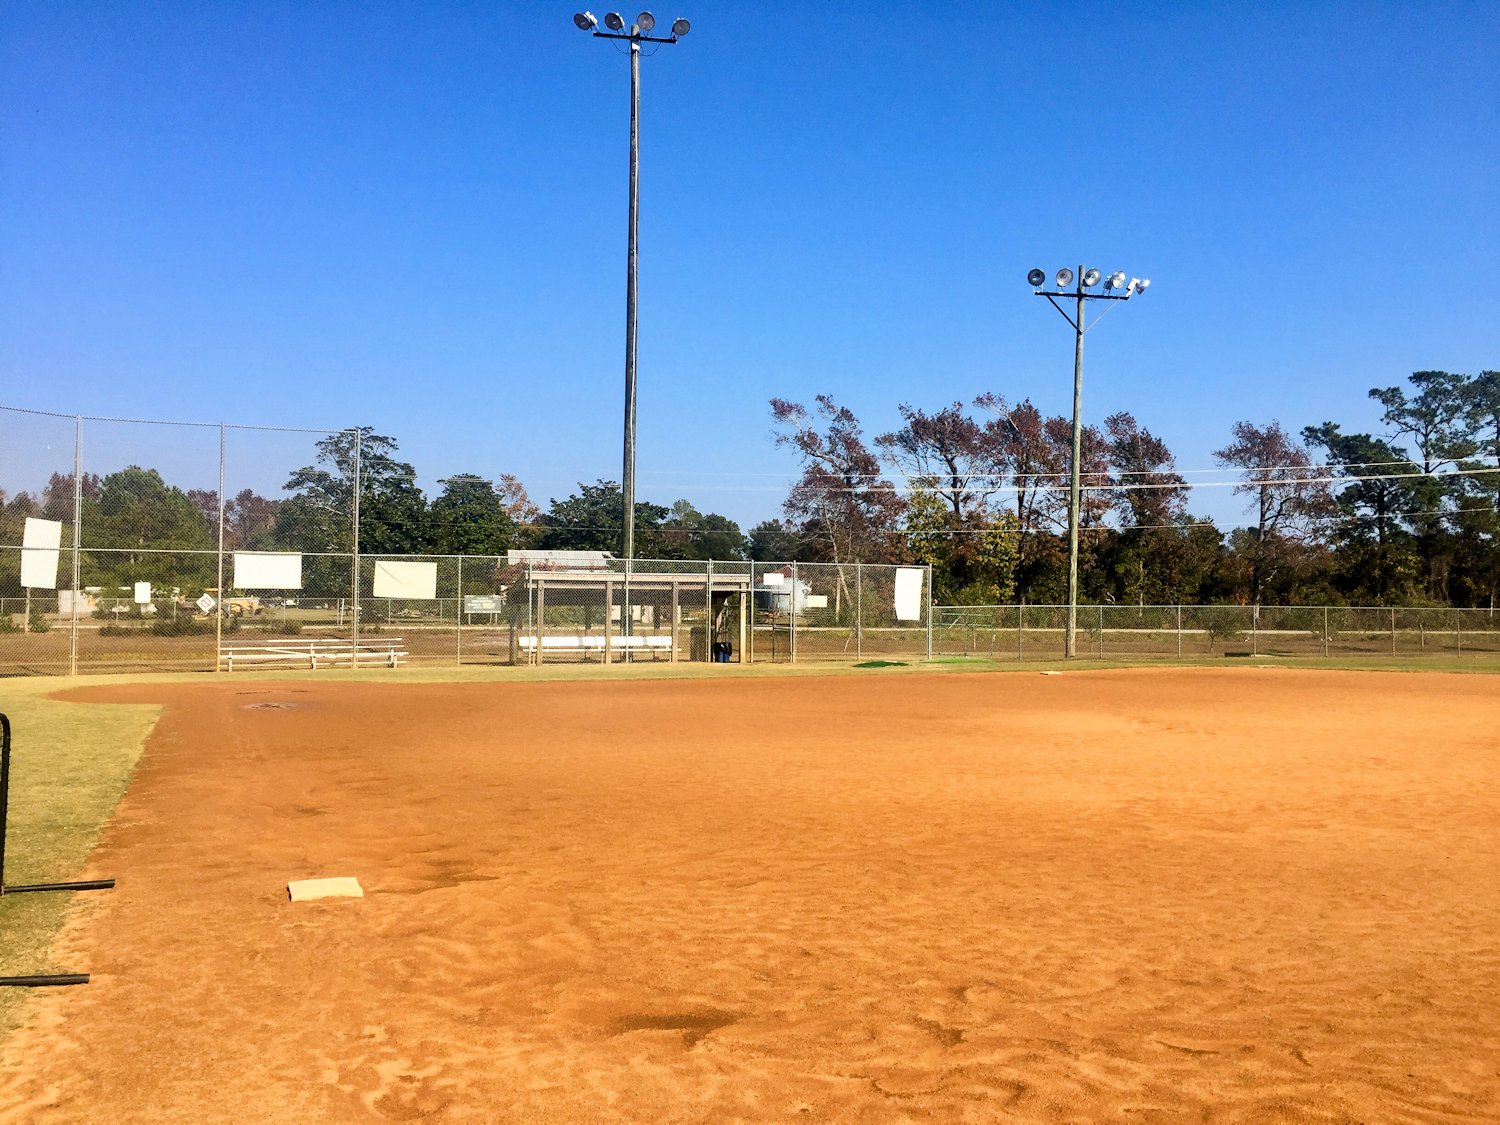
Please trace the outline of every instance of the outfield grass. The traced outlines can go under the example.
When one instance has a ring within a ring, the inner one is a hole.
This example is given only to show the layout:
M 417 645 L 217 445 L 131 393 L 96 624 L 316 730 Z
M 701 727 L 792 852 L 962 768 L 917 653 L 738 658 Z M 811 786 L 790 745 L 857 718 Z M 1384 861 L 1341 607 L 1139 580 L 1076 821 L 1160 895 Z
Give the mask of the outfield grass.
M 83 705 L 46 700 L 45 695 L 71 682 L 50 679 L 33 681 L 7 681 L 0 693 L 0 710 L 9 716 L 13 730 L 9 821 L 5 853 L 5 882 L 11 886 L 76 878 L 125 788 L 161 708 L 154 705 Z M 0 975 L 71 971 L 86 971 L 87 967 L 52 965 L 47 954 L 73 896 L 65 893 L 33 893 L 0 897 Z M 11 1029 L 27 989 L 0 988 L 0 1035 Z

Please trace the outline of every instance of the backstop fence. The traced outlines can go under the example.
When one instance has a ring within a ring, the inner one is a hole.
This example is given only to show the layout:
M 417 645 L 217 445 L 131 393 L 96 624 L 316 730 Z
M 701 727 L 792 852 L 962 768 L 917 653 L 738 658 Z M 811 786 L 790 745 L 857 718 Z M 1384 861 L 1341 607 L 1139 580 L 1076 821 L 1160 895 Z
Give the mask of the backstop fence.
M 0 407 L 0 676 L 200 670 L 350 663 L 523 664 L 575 661 L 775 662 L 927 657 L 931 650 L 931 574 L 923 567 L 655 560 L 622 561 L 601 553 L 423 554 L 376 549 L 401 538 L 402 509 L 388 498 L 416 485 L 389 478 L 403 467 L 367 458 L 358 431 L 103 419 Z
M 1217 656 L 1268 657 L 1475 655 L 1500 653 L 1500 614 L 1493 609 L 1208 605 L 1131 606 L 1112 604 L 1077 607 L 1077 652 L 1080 657 L 1135 659 Z M 1045 659 L 1061 655 L 1068 609 L 1058 605 L 998 605 L 988 606 L 934 607 L 934 653 L 941 657 L 998 660 Z

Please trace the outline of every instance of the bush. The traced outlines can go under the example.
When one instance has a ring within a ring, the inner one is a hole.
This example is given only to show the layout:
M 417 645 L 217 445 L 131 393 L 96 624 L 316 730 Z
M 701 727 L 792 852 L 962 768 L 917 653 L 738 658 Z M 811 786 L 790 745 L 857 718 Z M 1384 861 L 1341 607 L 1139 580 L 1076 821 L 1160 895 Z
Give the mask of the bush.
M 19 627 L 15 624 L 10 614 L 0 614 L 0 634 L 13 634 L 21 631 Z
M 39 609 L 33 609 L 29 619 L 28 626 L 29 631 L 33 633 L 48 633 L 51 629 L 51 625 L 43 612 Z
M 98 634 L 103 637 L 120 637 L 137 635 L 141 630 L 128 627 L 112 622 L 99 627 Z

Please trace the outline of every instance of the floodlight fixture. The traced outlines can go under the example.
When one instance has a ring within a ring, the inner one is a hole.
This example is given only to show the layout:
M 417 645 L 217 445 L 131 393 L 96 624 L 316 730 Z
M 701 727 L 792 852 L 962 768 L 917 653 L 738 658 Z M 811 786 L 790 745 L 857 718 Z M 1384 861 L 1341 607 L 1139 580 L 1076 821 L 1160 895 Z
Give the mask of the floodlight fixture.
M 597 25 L 597 20 L 589 11 L 576 13 L 573 18 L 575 25 L 581 30 L 587 32 L 594 30 Z
M 674 20 L 671 30 L 674 36 L 685 36 L 691 29 L 691 25 L 690 21 L 684 18 L 678 18 Z
M 1132 285 L 1136 293 L 1143 293 L 1151 284 L 1149 279 L 1132 279 Z
M 624 19 L 616 12 L 609 12 L 604 18 L 604 22 L 607 28 L 612 31 L 618 32 L 622 30 L 624 26 Z
M 1110 287 L 1114 289 L 1120 289 L 1125 287 L 1126 283 L 1126 274 L 1122 271 L 1118 271 L 1111 275 L 1110 282 Z
M 653 14 L 647 10 L 639 13 L 636 19 L 636 25 L 641 32 L 648 34 L 654 29 L 656 21 Z
M 1086 288 L 1095 286 L 1099 283 L 1101 276 L 1101 271 L 1095 268 L 1090 268 L 1083 274 L 1083 284 Z
M 1034 268 L 1027 274 L 1027 282 L 1034 288 L 1039 288 L 1045 283 L 1046 277 L 1045 272 L 1038 268 Z
M 1065 267 L 1058 270 L 1055 275 L 1055 281 L 1056 287 L 1060 289 L 1065 287 L 1071 283 L 1074 277 L 1074 272 L 1070 269 Z

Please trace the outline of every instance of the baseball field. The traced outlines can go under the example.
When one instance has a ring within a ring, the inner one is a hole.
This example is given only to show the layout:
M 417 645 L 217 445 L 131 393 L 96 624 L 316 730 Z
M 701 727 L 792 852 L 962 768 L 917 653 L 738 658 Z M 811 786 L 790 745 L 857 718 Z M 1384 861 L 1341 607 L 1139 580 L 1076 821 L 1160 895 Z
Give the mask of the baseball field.
M 989 672 L 876 669 L 810 676 L 647 678 L 625 669 L 567 682 L 231 678 L 71 687 L 44 714 L 131 715 L 146 741 L 127 788 L 94 847 L 65 876 L 117 878 L 115 890 L 75 895 L 46 960 L 93 976 L 88 985 L 18 992 L 0 1057 L 0 1122 L 1495 1122 L 1500 1110 L 1500 680 L 1484 675 L 1233 667 Z M 12 868 L 24 868 L 29 805 L 62 784 L 34 754 L 38 733 L 17 724 Z M 290 902 L 290 880 L 353 876 L 364 897 Z M 19 916 L 9 896 L 0 905 L 0 934 Z

